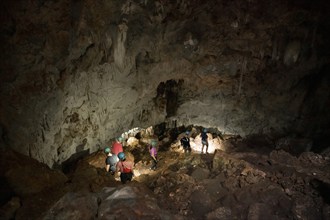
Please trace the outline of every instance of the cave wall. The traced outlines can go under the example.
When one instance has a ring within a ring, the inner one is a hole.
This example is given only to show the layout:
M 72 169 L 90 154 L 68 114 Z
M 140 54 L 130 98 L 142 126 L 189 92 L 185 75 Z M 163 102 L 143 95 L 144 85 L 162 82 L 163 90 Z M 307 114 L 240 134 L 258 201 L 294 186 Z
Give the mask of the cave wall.
M 153 125 L 166 120 L 174 120 L 183 125 L 193 124 L 208 127 L 216 127 L 224 133 L 245 135 L 257 133 L 280 132 L 294 132 L 302 135 L 321 136 L 329 133 L 329 70 L 329 22 L 326 15 L 330 5 L 325 1 L 288 1 L 284 0 L 271 2 L 262 0 L 208 1 L 195 0 L 141 1 L 106 1 L 33 0 L 29 1 L 1 1 L 1 39 L 2 43 L 1 64 L 0 111 L 1 145 L 12 148 L 52 166 L 67 159 L 73 154 L 87 149 L 93 152 L 103 146 L 108 140 L 133 127 Z

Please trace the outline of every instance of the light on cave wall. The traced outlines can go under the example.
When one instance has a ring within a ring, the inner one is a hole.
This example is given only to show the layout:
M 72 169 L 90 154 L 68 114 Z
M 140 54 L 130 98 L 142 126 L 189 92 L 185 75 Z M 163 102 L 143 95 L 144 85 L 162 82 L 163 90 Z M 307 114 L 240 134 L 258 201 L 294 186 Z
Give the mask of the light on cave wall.
M 154 134 L 152 125 L 146 129 L 140 128 L 139 127 L 133 128 L 128 131 L 123 133 L 121 136 L 125 139 L 127 140 L 125 144 L 132 146 L 137 146 L 139 142 L 137 140 L 135 137 L 136 133 L 142 132 L 143 134 L 151 137 Z M 214 153 L 216 149 L 217 150 L 221 150 L 224 151 L 225 149 L 222 144 L 221 140 L 217 137 L 213 139 L 212 134 L 208 133 L 208 141 L 209 145 L 208 149 L 208 153 Z M 190 137 L 190 144 L 193 151 L 197 153 L 202 151 L 202 147 L 201 140 L 201 135 L 199 134 L 194 138 Z M 173 144 L 177 146 L 181 145 L 179 140 L 183 137 L 184 134 L 180 134 L 177 140 L 177 141 Z M 204 153 L 205 151 L 206 150 L 204 146 Z
M 123 139 L 128 139 L 130 137 L 134 136 L 142 130 L 144 129 L 137 127 L 136 127 L 134 128 L 133 128 L 121 134 L 121 137 L 125 138 Z
M 153 138 L 154 138 L 153 134 L 154 134 L 152 126 L 151 126 L 146 129 L 140 128 L 135 128 L 129 130 L 129 131 L 122 133 L 124 134 L 120 135 L 126 139 L 126 144 L 129 146 L 138 146 L 140 142 L 137 138 L 135 138 L 136 134 L 140 132 L 144 133 L 143 134 L 148 136 L 149 138 L 142 140 L 146 143 Z M 218 137 L 213 138 L 211 133 L 208 133 L 208 140 L 209 144 L 208 151 L 209 154 L 213 154 L 216 150 L 220 150 L 224 151 L 224 147 L 223 147 L 221 139 Z M 149 168 L 149 166 L 145 166 L 141 164 L 137 164 L 135 169 L 134 171 L 134 175 L 137 181 L 139 181 L 139 176 L 143 175 L 144 174 L 153 175 L 154 173 Z M 197 154 L 201 153 L 202 145 L 201 140 L 201 136 L 199 133 L 195 138 L 191 137 L 190 138 L 190 143 L 193 153 L 197 153 Z M 180 140 L 185 134 L 183 133 L 178 136 L 177 140 L 172 143 L 172 150 L 183 153 L 183 149 L 180 145 Z M 116 181 L 120 181 L 119 177 L 117 177 Z M 205 151 L 207 149 L 204 149 L 204 153 Z
M 224 152 L 224 147 L 223 147 L 221 142 L 219 138 L 212 138 L 212 135 L 208 134 L 208 141 L 209 145 L 208 149 L 208 153 L 214 153 L 216 149 L 217 150 L 223 150 Z M 201 152 L 202 148 L 201 137 L 199 134 L 195 139 L 190 138 L 191 142 L 190 142 L 192 150 L 197 152 Z M 206 150 L 204 146 L 204 151 L 205 153 L 205 149 Z

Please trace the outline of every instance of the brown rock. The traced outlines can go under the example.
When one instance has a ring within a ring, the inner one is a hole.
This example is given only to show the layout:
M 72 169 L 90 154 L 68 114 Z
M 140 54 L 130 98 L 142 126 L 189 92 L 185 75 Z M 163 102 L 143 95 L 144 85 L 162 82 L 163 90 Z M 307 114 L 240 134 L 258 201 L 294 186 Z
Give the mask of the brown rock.
M 21 204 L 20 203 L 20 199 L 17 197 L 13 197 L 10 201 L 0 208 L 0 219 L 14 219 L 16 211 L 20 208 Z
M 59 186 L 64 184 L 68 179 L 62 172 L 56 170 L 52 170 L 44 166 L 40 166 L 34 167 L 24 166 L 26 167 L 20 167 L 14 168 L 8 171 L 5 176 L 10 186 L 18 196 L 25 196 L 37 193 L 55 186 Z
M 90 193 L 82 194 L 84 193 L 67 193 L 58 201 L 53 206 L 49 211 L 47 211 L 43 218 L 45 220 L 60 220 L 64 219 L 81 220 L 87 220 L 94 219 L 97 214 L 98 200 L 96 196 Z

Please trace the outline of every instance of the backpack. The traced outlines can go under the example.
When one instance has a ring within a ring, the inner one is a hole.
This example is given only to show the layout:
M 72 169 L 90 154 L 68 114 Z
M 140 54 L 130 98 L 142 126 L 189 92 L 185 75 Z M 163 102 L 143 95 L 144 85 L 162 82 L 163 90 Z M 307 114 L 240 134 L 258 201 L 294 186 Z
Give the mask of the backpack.
M 133 171 L 131 169 L 125 166 L 124 166 L 123 162 L 121 162 L 123 169 L 123 173 L 130 173 Z

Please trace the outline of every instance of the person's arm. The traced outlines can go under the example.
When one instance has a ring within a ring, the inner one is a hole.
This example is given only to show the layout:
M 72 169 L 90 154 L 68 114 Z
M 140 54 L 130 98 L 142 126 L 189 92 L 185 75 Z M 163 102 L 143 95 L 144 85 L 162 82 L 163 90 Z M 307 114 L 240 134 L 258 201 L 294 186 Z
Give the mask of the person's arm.
M 110 168 L 110 164 L 107 164 L 106 167 L 106 171 L 109 172 Z
M 116 165 L 116 171 L 119 172 L 121 171 L 120 167 L 120 163 L 119 161 Z
M 154 148 L 152 148 L 150 152 L 151 157 L 155 160 L 154 152 L 155 154 L 154 149 Z
M 155 150 L 154 148 L 151 152 L 151 156 L 157 163 L 157 160 L 155 156 Z

